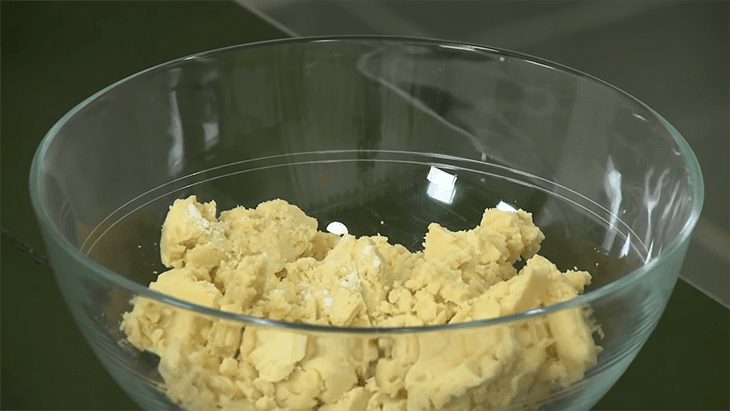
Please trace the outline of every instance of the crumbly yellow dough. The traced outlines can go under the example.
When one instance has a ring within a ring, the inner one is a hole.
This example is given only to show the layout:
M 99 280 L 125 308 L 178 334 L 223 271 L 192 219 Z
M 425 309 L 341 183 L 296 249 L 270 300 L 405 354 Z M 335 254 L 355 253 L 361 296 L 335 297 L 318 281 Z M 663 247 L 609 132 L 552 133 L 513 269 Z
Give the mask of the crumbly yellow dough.
M 452 232 L 434 223 L 429 226 L 424 251 L 413 253 L 381 236 L 355 238 L 317 231 L 317 221 L 281 199 L 262 203 L 255 209 L 237 208 L 216 214 L 216 202 L 202 204 L 193 196 L 175 201 L 164 222 L 160 246 L 162 261 L 169 269 L 150 284 L 150 289 L 214 309 L 285 321 L 353 327 L 393 327 L 447 324 L 494 318 L 570 300 L 581 293 L 592 277 L 585 271 L 560 272 L 550 261 L 536 254 L 544 237 L 527 212 L 486 209 L 480 225 L 469 231 Z M 490 326 L 404 334 L 308 333 L 231 322 L 197 315 L 145 298 L 135 298 L 133 311 L 124 314 L 121 328 L 134 346 L 160 356 L 159 368 L 168 396 L 190 410 L 246 410 L 395 411 L 504 409 L 537 400 L 552 390 L 579 381 L 587 369 L 595 364 L 600 349 L 592 339 L 593 327 L 587 307 L 577 307 L 523 321 Z M 513 264 L 522 257 L 528 261 L 518 274 Z

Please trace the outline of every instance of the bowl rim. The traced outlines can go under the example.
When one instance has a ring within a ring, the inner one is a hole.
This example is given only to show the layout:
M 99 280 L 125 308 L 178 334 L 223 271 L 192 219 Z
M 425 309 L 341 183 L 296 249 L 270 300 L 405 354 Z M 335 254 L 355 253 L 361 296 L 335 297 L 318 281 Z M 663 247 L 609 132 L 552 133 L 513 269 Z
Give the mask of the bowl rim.
M 115 82 L 92 95 L 78 104 L 54 124 L 41 141 L 34 155 L 31 166 L 29 184 L 32 205 L 37 218 L 43 229 L 44 240 L 58 243 L 64 252 L 102 279 L 131 293 L 137 297 L 144 297 L 190 311 L 194 313 L 224 320 L 267 327 L 332 334 L 388 334 L 415 333 L 480 328 L 516 322 L 578 306 L 582 306 L 604 298 L 632 286 L 655 267 L 681 252 L 689 241 L 702 209 L 704 201 L 704 183 L 698 160 L 688 143 L 674 127 L 646 104 L 624 91 L 602 80 L 567 66 L 527 54 L 499 48 L 462 42 L 428 38 L 376 35 L 345 35 L 341 36 L 314 36 L 278 39 L 227 46 L 182 57 L 159 64 L 133 74 Z M 564 302 L 500 317 L 449 324 L 399 327 L 350 327 L 299 323 L 263 318 L 223 311 L 185 301 L 156 291 L 126 278 L 94 261 L 69 242 L 56 227 L 43 205 L 44 163 L 49 147 L 65 124 L 88 105 L 109 91 L 147 74 L 182 64 L 188 61 L 249 49 L 318 43 L 326 42 L 370 42 L 407 44 L 455 49 L 517 59 L 598 83 L 636 103 L 657 119 L 678 146 L 690 176 L 692 209 L 683 227 L 665 248 L 641 266 L 622 277 L 601 287 Z

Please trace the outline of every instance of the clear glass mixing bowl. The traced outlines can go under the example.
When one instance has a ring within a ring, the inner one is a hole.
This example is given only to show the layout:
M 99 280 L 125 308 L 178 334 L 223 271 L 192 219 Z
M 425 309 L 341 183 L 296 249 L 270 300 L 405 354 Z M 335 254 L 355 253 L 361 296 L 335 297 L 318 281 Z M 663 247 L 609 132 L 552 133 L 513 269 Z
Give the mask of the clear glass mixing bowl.
M 227 324 L 239 340 L 243 329 L 326 347 L 344 347 L 351 356 L 374 344 L 412 344 L 416 353 L 434 343 L 452 349 L 457 339 L 479 345 L 520 326 L 583 307 L 590 307 L 605 336 L 592 335 L 603 350 L 579 382 L 538 395 L 527 395 L 532 380 L 490 380 L 469 388 L 459 402 L 444 391 L 440 404 L 417 397 L 425 393 L 411 392 L 409 405 L 447 409 L 590 409 L 625 371 L 658 322 L 674 286 L 703 202 L 703 182 L 696 158 L 679 133 L 653 110 L 620 90 L 587 75 L 547 61 L 507 51 L 447 42 L 397 38 L 348 37 L 286 40 L 244 45 L 203 53 L 160 65 L 118 82 L 84 101 L 61 119 L 42 141 L 32 164 L 30 186 L 34 209 L 40 222 L 58 283 L 82 332 L 108 371 L 130 396 L 147 410 L 181 409 L 166 395 L 156 356 L 129 346 L 119 328 L 122 314 L 131 309 L 130 299 L 141 295 L 201 324 Z M 497 319 L 428 328 L 352 329 L 285 323 L 213 310 L 151 291 L 146 287 L 163 269 L 159 253 L 160 226 L 172 201 L 193 194 L 203 201 L 216 200 L 220 210 L 276 198 L 286 199 L 318 219 L 322 231 L 333 221 L 343 223 L 353 235 L 382 234 L 414 251 L 420 249 L 428 223 L 435 221 L 454 231 L 475 227 L 485 207 L 518 207 L 530 212 L 546 236 L 540 253 L 565 270 L 575 267 L 592 272 L 593 282 L 579 299 Z M 426 376 L 434 390 L 448 390 L 448 372 L 434 372 Z M 396 375 L 387 383 L 400 384 L 391 402 L 409 395 Z M 228 403 L 232 406 L 266 409 L 266 403 Z M 203 400 L 187 407 L 205 407 L 205 390 L 190 392 Z M 383 397 L 370 406 L 391 409 Z M 365 409 L 364 401 L 353 401 L 352 409 Z

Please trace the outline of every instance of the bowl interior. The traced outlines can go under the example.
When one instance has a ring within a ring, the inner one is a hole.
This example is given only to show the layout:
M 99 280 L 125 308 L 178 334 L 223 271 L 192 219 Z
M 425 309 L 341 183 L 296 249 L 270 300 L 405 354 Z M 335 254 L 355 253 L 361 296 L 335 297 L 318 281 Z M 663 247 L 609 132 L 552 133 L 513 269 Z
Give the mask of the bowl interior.
M 382 235 L 412 251 L 421 250 L 428 224 L 435 222 L 453 231 L 470 229 L 478 225 L 485 208 L 522 209 L 532 212 L 534 221 L 546 234 L 540 253 L 552 261 L 563 271 L 574 267 L 591 272 L 594 278 L 587 291 L 599 288 L 631 272 L 642 264 L 647 252 L 643 244 L 631 241 L 630 227 L 623 225 L 626 234 L 611 228 L 609 216 L 594 213 L 573 199 L 562 196 L 559 187 L 534 177 L 521 175 L 506 167 L 455 158 L 446 158 L 427 154 L 371 151 L 295 153 L 294 154 L 238 163 L 188 176 L 151 191 L 120 208 L 92 231 L 81 247 L 82 252 L 108 268 L 145 286 L 166 268 L 160 263 L 159 248 L 160 230 L 168 208 L 175 199 L 196 195 L 199 201 L 216 200 L 219 212 L 236 206 L 254 207 L 262 201 L 281 198 L 297 205 L 319 221 L 319 229 L 324 232 L 332 222 L 342 223 L 353 236 Z

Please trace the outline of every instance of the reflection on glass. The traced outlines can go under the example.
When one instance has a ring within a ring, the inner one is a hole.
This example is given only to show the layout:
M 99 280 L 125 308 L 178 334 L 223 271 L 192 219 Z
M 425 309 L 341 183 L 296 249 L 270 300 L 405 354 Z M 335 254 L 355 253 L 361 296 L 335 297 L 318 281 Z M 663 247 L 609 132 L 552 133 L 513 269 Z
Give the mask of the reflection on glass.
M 629 234 L 626 238 L 626 240 L 623 246 L 619 255 L 619 258 L 622 258 L 628 255 L 630 247 L 631 241 L 631 235 Z
M 170 105 L 170 126 L 168 130 L 173 140 L 168 156 L 168 171 L 169 175 L 174 176 L 178 175 L 181 171 L 183 167 L 183 154 L 184 156 L 182 125 L 177 99 L 176 90 L 169 93 Z
M 517 211 L 517 208 L 516 208 L 510 204 L 503 202 L 505 201 L 500 201 L 496 206 L 497 209 L 504 211 L 508 211 L 513 212 Z
M 427 195 L 436 200 L 450 205 L 453 201 L 455 193 L 455 182 L 457 177 L 432 166 L 427 176 L 427 180 L 430 182 L 427 188 Z
M 653 213 L 659 202 L 664 184 L 664 180 L 668 177 L 669 170 L 665 168 L 652 188 L 651 179 L 655 170 L 652 166 L 647 173 L 644 180 L 643 200 L 647 213 L 647 227 L 644 239 L 645 244 L 652 249 L 652 238 L 655 236 L 654 231 L 658 227 L 653 227 L 652 223 L 655 219 Z M 651 253 L 647 255 L 650 257 Z
M 444 48 L 459 50 L 474 52 L 474 47 L 463 45 L 452 44 L 446 45 L 448 44 L 444 44 L 439 47 Z
M 603 181 L 610 209 L 610 221 L 606 237 L 604 241 L 603 248 L 607 250 L 611 248 L 614 242 L 616 234 L 616 224 L 618 219 L 618 215 L 622 199 L 622 193 L 621 189 L 622 175 L 615 167 L 610 155 L 607 160 L 606 170 Z
M 213 148 L 218 144 L 219 138 L 218 124 L 214 122 L 206 122 L 202 124 L 204 135 L 204 150 L 208 151 Z
M 342 223 L 337 221 L 333 221 L 327 225 L 326 230 L 331 233 L 333 233 L 339 235 L 343 235 L 348 234 L 348 230 L 346 226 Z

